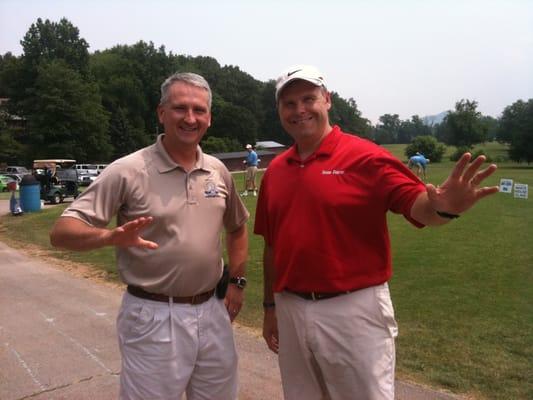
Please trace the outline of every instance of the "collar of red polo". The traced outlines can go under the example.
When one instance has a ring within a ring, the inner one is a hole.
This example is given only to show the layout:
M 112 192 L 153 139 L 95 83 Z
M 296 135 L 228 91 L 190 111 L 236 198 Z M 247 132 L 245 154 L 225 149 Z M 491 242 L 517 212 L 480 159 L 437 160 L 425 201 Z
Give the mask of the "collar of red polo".
M 308 160 L 313 159 L 317 157 L 327 157 L 331 156 L 339 142 L 341 137 L 341 131 L 338 125 L 334 125 L 332 129 L 324 138 L 317 149 L 306 159 Z M 297 150 L 297 146 L 295 143 L 288 151 L 287 162 L 300 162 L 302 161 Z

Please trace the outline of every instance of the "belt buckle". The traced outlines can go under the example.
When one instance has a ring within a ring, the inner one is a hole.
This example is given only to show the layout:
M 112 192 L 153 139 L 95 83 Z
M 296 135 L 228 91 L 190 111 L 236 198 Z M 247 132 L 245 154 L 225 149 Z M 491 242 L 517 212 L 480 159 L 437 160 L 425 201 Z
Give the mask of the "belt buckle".
M 199 295 L 194 295 L 191 297 L 191 301 L 190 303 L 191 305 L 195 305 L 196 303 L 196 299 L 198 296 Z

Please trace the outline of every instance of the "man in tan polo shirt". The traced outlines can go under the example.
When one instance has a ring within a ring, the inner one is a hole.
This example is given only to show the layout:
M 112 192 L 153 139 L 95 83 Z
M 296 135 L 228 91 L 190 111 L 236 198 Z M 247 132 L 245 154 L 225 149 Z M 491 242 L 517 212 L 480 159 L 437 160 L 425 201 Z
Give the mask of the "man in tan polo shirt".
M 54 246 L 83 251 L 109 246 L 116 246 L 118 270 L 121 279 L 128 285 L 117 320 L 117 329 L 122 360 L 120 399 L 180 399 L 185 391 L 188 399 L 235 399 L 237 391 L 237 357 L 231 324 L 241 308 L 246 281 L 244 277 L 248 246 L 246 224 L 249 214 L 241 201 L 229 172 L 219 160 L 203 153 L 198 145 L 211 123 L 211 90 L 203 77 L 189 72 L 171 75 L 161 86 L 161 100 L 157 112 L 165 131 L 154 144 L 113 162 L 59 218 L 51 233 L 51 242 Z M 214 296 L 214 290 L 221 276 L 223 267 L 221 237 L 222 228 L 226 230 L 226 242 L 231 280 L 224 301 Z M 117 228 L 106 228 L 116 214 Z

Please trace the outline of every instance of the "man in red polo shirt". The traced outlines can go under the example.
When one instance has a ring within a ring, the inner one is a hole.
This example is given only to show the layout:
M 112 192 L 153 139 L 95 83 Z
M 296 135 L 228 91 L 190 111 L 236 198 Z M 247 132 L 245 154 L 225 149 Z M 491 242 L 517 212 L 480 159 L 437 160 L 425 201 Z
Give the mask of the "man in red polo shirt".
M 276 85 L 276 99 L 281 123 L 296 144 L 272 161 L 263 178 L 257 206 L 255 232 L 264 237 L 264 304 L 265 310 L 263 334 L 269 348 L 278 353 L 285 400 L 352 399 L 394 399 L 395 340 L 397 328 L 387 282 L 391 276 L 390 242 L 386 222 L 386 211 L 403 214 L 414 226 L 442 225 L 469 209 L 480 199 L 498 191 L 498 187 L 479 187 L 480 183 L 495 171 L 495 165 L 479 170 L 485 159 L 482 155 L 469 164 L 471 156 L 468 152 L 459 160 L 450 176 L 441 186 L 425 185 L 408 168 L 382 148 L 369 141 L 342 132 L 339 127 L 330 125 L 328 111 L 331 107 L 331 98 L 322 75 L 316 68 L 309 66 L 296 66 L 285 71 L 278 79 Z

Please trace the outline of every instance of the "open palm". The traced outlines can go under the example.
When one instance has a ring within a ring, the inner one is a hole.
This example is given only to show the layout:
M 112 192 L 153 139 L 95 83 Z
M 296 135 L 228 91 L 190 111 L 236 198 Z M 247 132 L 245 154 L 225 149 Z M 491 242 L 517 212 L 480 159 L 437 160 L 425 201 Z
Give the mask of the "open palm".
M 471 157 L 471 153 L 465 153 L 456 164 L 450 175 L 442 185 L 436 187 L 430 183 L 426 185 L 429 200 L 433 208 L 437 210 L 455 214 L 460 214 L 472 207 L 476 202 L 485 197 L 498 191 L 498 186 L 486 187 L 479 187 L 480 183 L 489 176 L 493 174 L 497 168 L 495 164 L 491 164 L 487 168 L 480 170 L 481 165 L 486 161 L 485 156 L 480 156 L 470 163 Z
M 153 217 L 140 217 L 114 229 L 111 233 L 111 240 L 114 245 L 120 247 L 142 247 L 150 249 L 157 249 L 158 247 L 157 243 L 143 239 L 140 235 L 141 230 L 153 222 Z

